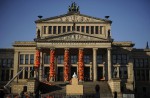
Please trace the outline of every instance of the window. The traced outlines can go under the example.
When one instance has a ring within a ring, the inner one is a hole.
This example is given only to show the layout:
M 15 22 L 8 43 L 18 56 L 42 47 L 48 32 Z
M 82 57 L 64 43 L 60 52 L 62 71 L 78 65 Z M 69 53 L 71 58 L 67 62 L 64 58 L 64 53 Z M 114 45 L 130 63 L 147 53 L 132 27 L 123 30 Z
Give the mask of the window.
M 149 70 L 146 70 L 146 81 L 149 81 Z
M 127 62 L 127 55 L 124 55 L 123 53 L 122 58 L 122 64 L 126 64 Z
M 113 55 L 113 64 L 116 64 L 117 62 L 117 56 L 115 55 Z
M 77 55 L 71 55 L 71 62 L 72 64 L 76 64 L 77 62 Z
M 77 31 L 80 31 L 80 26 L 77 26 Z
M 84 58 L 84 62 L 85 64 L 89 64 L 90 62 L 90 56 L 89 55 L 85 55 Z
M 10 77 L 12 80 L 13 76 L 13 70 L 11 70 L 11 77 Z
M 61 26 L 58 26 L 58 34 L 62 33 L 61 32 Z
M 113 64 L 119 63 L 117 64 L 127 64 L 127 55 L 125 54 L 116 54 L 118 55 L 113 54 L 112 56 Z
M 121 78 L 128 78 L 127 69 L 127 67 L 120 67 L 120 75 L 119 73 L 120 77 Z
M 9 71 L 9 70 L 6 70 L 6 81 L 9 81 L 9 76 L 10 78 Z
M 7 67 L 12 67 L 12 59 L 8 59 L 7 62 L 8 60 L 7 64 Z
M 103 62 L 103 56 L 99 54 L 98 56 L 97 54 L 97 62 L 98 64 L 102 64 Z
M 46 26 L 44 26 L 44 34 L 46 34 Z
M 100 26 L 100 34 L 102 34 L 102 32 L 103 26 Z
M 49 76 L 49 67 L 44 67 L 44 76 L 45 74 L 44 78 L 48 78 Z
M 19 79 L 23 79 L 23 73 L 22 71 L 19 75 Z M 22 70 L 22 66 L 21 68 L 20 66 L 19 71 Z
M 81 32 L 84 32 L 84 26 L 81 26 Z
M 48 33 L 51 34 L 52 34 L 52 26 L 49 26 L 49 30 Z
M 7 59 L 3 59 L 3 63 L 2 65 L 3 69 L 5 67 L 7 67 Z
M 91 26 L 91 34 L 94 34 L 94 26 Z
M 148 59 L 146 57 L 144 60 L 144 67 L 148 67 Z
M 63 26 L 63 33 L 66 32 L 66 26 Z
M 20 64 L 24 64 L 24 55 L 22 54 L 20 54 Z
M 34 77 L 34 67 L 30 67 L 30 76 L 31 78 Z
M 30 54 L 30 64 L 34 64 L 34 54 Z
M 64 60 L 64 56 L 63 55 L 59 55 L 58 58 L 58 64 L 63 64 Z
M 5 70 L 2 70 L 1 76 L 1 80 L 4 81 L 5 80 L 4 75 L 5 77 Z
M 29 55 L 27 54 L 25 54 L 25 64 L 28 64 L 29 62 Z
M 68 32 L 71 31 L 71 26 L 67 26 L 67 30 Z
M 98 26 L 96 26 L 95 29 L 95 34 L 98 34 Z
M 24 79 L 28 79 L 28 67 L 25 67 L 24 74 Z
M 56 34 L 56 26 L 53 26 L 53 34 Z
M 117 63 L 119 63 L 120 65 L 121 61 L 121 55 L 117 55 Z
M 46 54 L 44 56 L 44 64 L 50 64 L 50 55 Z
M 89 26 L 86 26 L 86 33 L 89 33 Z

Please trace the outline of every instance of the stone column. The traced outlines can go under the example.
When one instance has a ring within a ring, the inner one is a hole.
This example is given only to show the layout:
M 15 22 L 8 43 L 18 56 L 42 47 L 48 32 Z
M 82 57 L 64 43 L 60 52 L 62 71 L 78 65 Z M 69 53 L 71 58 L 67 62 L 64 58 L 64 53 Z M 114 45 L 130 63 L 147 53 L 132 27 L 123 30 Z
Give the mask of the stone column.
M 14 66 L 15 64 L 14 68 L 13 77 L 18 73 L 20 60 L 20 52 L 19 51 L 15 51 L 14 54 Z M 14 78 L 14 81 L 18 82 L 18 76 L 15 80 Z
M 96 80 L 97 82 L 97 57 L 96 59 L 97 55 L 97 48 L 93 48 L 93 70 L 94 78 L 93 76 L 95 82 Z
M 65 49 L 64 56 L 64 81 L 69 81 L 69 49 Z
M 56 50 L 52 49 L 50 51 L 50 68 L 49 79 L 50 81 L 54 81 L 55 77 L 55 67 L 54 63 L 55 59 L 55 51 Z
M 79 55 L 78 60 L 78 73 L 79 81 L 84 81 L 84 60 L 83 49 L 79 49 L 79 52 L 78 57 Z
M 111 48 L 108 48 L 107 50 L 107 54 L 108 62 L 107 60 L 108 64 L 108 80 L 111 80 L 112 76 L 111 75 Z
M 34 66 L 35 70 L 34 75 L 35 73 L 35 78 L 38 78 L 39 72 L 38 74 L 38 70 L 40 65 L 40 50 L 38 49 L 36 49 L 35 58 L 35 62 Z

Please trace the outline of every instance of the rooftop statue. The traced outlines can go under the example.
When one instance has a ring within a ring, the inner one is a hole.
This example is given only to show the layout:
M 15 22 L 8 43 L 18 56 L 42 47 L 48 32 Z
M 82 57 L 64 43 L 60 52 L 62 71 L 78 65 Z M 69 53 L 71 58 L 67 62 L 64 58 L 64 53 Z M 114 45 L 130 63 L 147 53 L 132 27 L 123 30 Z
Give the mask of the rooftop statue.
M 79 6 L 77 6 L 77 5 L 74 1 L 71 5 L 70 7 L 69 5 L 68 11 L 71 12 L 79 12 Z

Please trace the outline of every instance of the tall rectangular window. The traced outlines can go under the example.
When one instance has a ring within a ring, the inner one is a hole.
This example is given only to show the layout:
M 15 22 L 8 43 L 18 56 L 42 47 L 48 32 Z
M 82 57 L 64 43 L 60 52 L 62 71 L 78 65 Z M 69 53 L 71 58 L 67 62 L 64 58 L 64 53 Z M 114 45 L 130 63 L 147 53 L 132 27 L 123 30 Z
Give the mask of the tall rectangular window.
M 63 64 L 64 60 L 64 56 L 63 55 L 59 55 L 58 58 L 58 64 Z
M 44 64 L 50 64 L 50 55 L 49 54 L 45 54 L 44 57 Z
M 49 26 L 49 27 L 48 31 L 49 29 L 48 34 L 52 34 L 52 26 Z
M 30 64 L 34 64 L 34 54 L 30 54 Z
M 12 80 L 13 76 L 13 70 L 11 70 L 11 77 L 10 77 Z
M 77 55 L 71 55 L 71 62 L 72 64 L 76 64 L 77 62 Z
M 68 32 L 71 31 L 71 26 L 67 26 L 67 30 Z
M 95 29 L 95 34 L 98 34 L 98 26 L 96 26 Z
M 48 27 L 44 26 L 43 28 L 44 30 L 44 34 L 46 34 L 46 28 Z
M 66 26 L 63 26 L 63 33 L 67 32 L 66 31 Z
M 53 26 L 53 34 L 56 34 L 56 26 Z
M 7 67 L 7 59 L 3 59 L 2 67 L 4 68 Z
M 122 56 L 122 62 L 121 60 L 122 64 L 127 64 L 127 56 L 128 55 L 124 54 Z
M 102 32 L 103 30 L 103 26 L 100 26 L 100 34 L 104 33 Z
M 25 64 L 28 64 L 29 62 L 29 55 L 27 54 L 25 54 Z
M 30 67 L 30 77 L 33 78 L 34 76 L 34 67 Z
M 99 54 L 97 56 L 97 62 L 98 64 L 102 64 L 103 62 L 103 56 Z
M 144 60 L 144 67 L 148 67 L 148 59 L 146 57 Z
M 80 26 L 77 26 L 77 31 L 80 31 Z
M 1 77 L 1 81 L 4 81 L 5 79 L 4 75 L 5 77 L 5 70 L 2 70 Z
M 81 32 L 84 32 L 84 26 L 81 26 Z
M 7 71 L 6 69 L 6 81 L 8 81 L 10 77 L 10 75 L 8 74 L 10 74 L 8 69 Z
M 117 56 L 115 55 L 112 56 L 113 62 L 113 64 L 116 64 L 117 62 Z
M 25 67 L 24 74 L 24 79 L 28 79 L 28 67 Z
M 19 75 L 19 79 L 23 79 L 23 73 L 22 71 Z M 19 67 L 19 71 L 22 70 L 22 67 Z
M 62 33 L 61 32 L 61 26 L 58 26 L 58 34 Z
M 90 56 L 88 55 L 84 55 L 84 62 L 85 64 L 89 64 L 90 62 Z
M 24 55 L 22 54 L 20 54 L 20 64 L 24 64 Z
M 86 33 L 89 33 L 89 26 L 86 26 Z
M 94 34 L 94 26 L 91 26 L 91 34 Z
M 7 67 L 11 67 L 12 65 L 12 59 L 8 58 L 10 59 L 7 59 Z

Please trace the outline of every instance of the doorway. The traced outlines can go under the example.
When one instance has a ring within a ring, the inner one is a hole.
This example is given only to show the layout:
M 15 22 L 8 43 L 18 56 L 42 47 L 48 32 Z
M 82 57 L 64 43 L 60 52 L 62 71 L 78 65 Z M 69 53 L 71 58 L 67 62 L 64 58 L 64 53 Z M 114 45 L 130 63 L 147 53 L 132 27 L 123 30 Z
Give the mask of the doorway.
M 103 67 L 98 67 L 97 70 L 97 78 L 99 82 L 102 78 L 103 80 Z
M 63 67 L 58 67 L 58 73 L 57 77 L 58 81 L 63 81 L 64 80 L 63 77 Z
M 77 67 L 73 67 L 72 65 L 71 70 L 71 79 L 74 73 L 75 72 L 77 76 Z
M 84 67 L 84 81 L 90 81 L 90 67 Z

